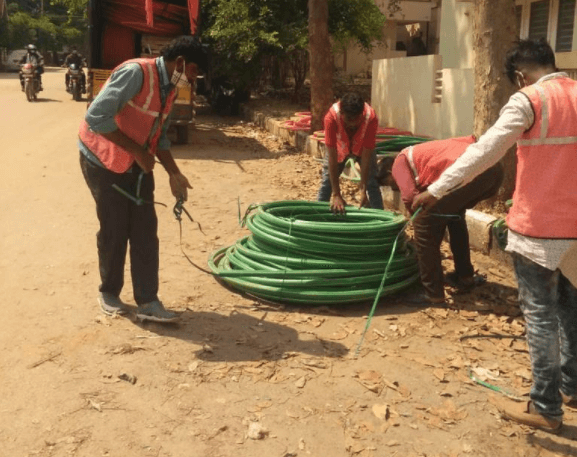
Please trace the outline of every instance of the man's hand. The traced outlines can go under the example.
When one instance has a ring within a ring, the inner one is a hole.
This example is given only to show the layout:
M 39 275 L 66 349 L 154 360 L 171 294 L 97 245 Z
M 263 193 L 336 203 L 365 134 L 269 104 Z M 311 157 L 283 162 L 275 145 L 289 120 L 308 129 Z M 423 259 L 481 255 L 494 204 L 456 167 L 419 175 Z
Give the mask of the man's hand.
M 435 206 L 438 201 L 439 200 L 427 191 L 424 191 L 415 197 L 412 204 L 412 209 L 413 214 L 420 206 L 425 212 Z
M 138 154 L 135 154 L 135 159 L 138 164 L 145 173 L 150 173 L 153 169 L 155 164 L 155 160 L 154 156 L 144 149 L 142 149 L 142 152 Z
M 346 203 L 344 200 L 341 195 L 333 195 L 331 205 L 331 210 L 332 210 L 334 214 L 345 214 L 346 210 L 345 211 Z
M 180 173 L 175 173 L 170 175 L 169 180 L 170 185 L 173 196 L 178 199 L 182 197 L 184 201 L 187 201 L 188 195 L 188 189 L 193 189 L 186 177 Z

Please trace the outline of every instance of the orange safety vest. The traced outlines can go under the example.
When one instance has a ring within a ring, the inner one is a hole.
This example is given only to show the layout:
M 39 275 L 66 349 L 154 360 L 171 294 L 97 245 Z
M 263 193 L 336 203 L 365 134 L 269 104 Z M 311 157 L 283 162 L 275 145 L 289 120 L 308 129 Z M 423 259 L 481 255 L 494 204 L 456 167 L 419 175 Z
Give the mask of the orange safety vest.
M 423 190 L 438 179 L 444 171 L 456 161 L 465 151 L 469 145 L 473 144 L 476 140 L 474 135 L 464 137 L 452 138 L 427 142 L 423 143 L 403 149 L 400 153 L 406 156 L 414 176 L 416 186 Z
M 355 134 L 353 139 L 352 146 L 349 145 L 349 139 L 340 115 L 340 103 L 336 102 L 330 109 L 330 112 L 337 121 L 337 161 L 340 163 L 344 161 L 351 151 L 355 156 L 361 156 L 367 128 L 371 120 L 376 117 L 376 113 L 372 107 L 365 102 L 363 113 L 364 118 L 363 122 Z
M 144 75 L 142 87 L 139 93 L 128 102 L 114 117 L 120 131 L 154 155 L 156 153 L 163 126 L 170 112 L 177 94 L 175 88 L 168 94 L 166 102 L 162 106 L 160 91 L 160 80 L 155 59 L 132 59 L 122 64 L 121 66 L 131 63 L 138 63 L 142 68 Z M 101 162 L 107 169 L 116 173 L 124 173 L 132 166 L 135 160 L 134 155 L 99 134 L 92 131 L 85 119 L 81 124 L 79 134 L 80 140 Z M 155 128 L 156 119 L 160 117 L 160 119 Z
M 577 179 L 575 175 L 577 168 L 577 82 L 567 77 L 561 76 L 531 85 L 521 90 L 529 99 L 532 105 L 535 117 L 533 126 L 520 137 L 517 144 L 517 156 L 518 160 L 515 191 L 513 197 L 513 205 L 507 217 L 507 225 L 513 230 L 523 235 L 538 238 L 563 239 L 577 239 Z

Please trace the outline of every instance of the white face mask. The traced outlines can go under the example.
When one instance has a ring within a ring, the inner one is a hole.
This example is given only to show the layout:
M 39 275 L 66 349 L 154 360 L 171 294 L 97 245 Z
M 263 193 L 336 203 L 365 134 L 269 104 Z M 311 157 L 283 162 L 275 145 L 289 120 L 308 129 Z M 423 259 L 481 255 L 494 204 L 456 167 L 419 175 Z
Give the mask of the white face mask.
M 182 72 L 177 71 L 175 67 L 175 69 L 171 78 L 171 84 L 172 84 L 178 88 L 185 88 L 190 86 L 190 81 L 189 83 L 188 79 L 184 73 Z M 186 62 L 183 62 L 183 68 L 186 68 Z

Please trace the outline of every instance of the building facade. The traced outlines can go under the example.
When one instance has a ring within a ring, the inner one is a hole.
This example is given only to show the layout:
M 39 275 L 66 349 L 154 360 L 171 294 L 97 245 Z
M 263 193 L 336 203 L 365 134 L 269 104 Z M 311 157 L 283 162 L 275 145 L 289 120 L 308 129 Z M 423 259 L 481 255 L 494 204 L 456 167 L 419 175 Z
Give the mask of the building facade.
M 434 53 L 422 56 L 379 59 L 373 61 L 371 99 L 382 125 L 387 125 L 438 138 L 466 135 L 473 133 L 474 62 L 473 33 L 474 3 L 460 0 L 443 0 L 432 5 L 429 10 L 438 12 L 431 16 L 431 21 L 437 21 L 434 28 L 437 34 L 433 41 L 439 43 Z M 516 15 L 521 38 L 546 38 L 556 52 L 557 67 L 569 72 L 572 77 L 577 77 L 577 61 L 576 0 L 517 0 Z

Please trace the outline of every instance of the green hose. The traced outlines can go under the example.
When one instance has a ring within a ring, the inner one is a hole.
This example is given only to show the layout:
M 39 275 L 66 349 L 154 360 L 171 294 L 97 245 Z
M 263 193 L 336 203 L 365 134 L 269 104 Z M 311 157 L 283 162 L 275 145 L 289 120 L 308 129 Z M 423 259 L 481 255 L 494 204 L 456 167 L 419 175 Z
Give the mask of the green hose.
M 329 204 L 324 202 L 281 201 L 261 205 L 245 218 L 246 226 L 251 230 L 251 235 L 240 240 L 232 246 L 220 249 L 213 253 L 209 260 L 209 267 L 216 276 L 234 288 L 269 301 L 302 304 L 344 304 L 374 299 L 378 292 L 384 272 L 388 268 L 382 295 L 392 294 L 413 284 L 419 277 L 415 251 L 402 232 L 406 222 L 405 218 L 387 211 L 347 207 L 346 217 L 332 214 Z M 394 246 L 395 254 L 389 259 Z
M 407 147 L 434 140 L 431 138 L 418 137 L 410 136 L 405 136 L 391 135 L 384 141 L 378 142 L 375 147 L 376 153 L 380 155 L 384 153 L 391 152 L 398 152 Z

